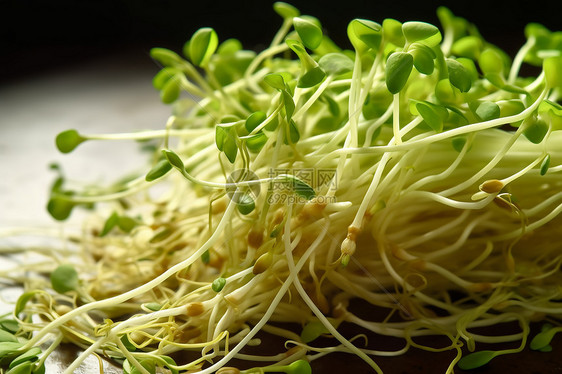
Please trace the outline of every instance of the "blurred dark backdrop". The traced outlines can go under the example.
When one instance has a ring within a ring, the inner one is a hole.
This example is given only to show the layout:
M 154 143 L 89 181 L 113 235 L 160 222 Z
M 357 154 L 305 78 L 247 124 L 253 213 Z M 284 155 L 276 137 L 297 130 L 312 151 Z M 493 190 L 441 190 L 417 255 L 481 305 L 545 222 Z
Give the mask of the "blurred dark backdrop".
M 280 24 L 280 18 L 272 10 L 273 1 L 244 0 L 240 1 L 136 0 L 54 0 L 48 1 L 15 0 L 1 2 L 0 38 L 2 45 L 0 52 L 0 84 L 32 77 L 110 55 L 149 59 L 148 50 L 154 46 L 168 47 L 180 51 L 183 44 L 198 27 L 209 26 L 216 28 L 220 38 L 238 37 L 248 49 L 258 49 L 269 42 Z M 536 1 L 449 1 L 422 0 L 415 2 L 393 0 L 381 1 L 373 0 L 313 1 L 296 0 L 288 2 L 298 7 L 303 13 L 317 16 L 334 40 L 346 46 L 346 25 L 352 18 L 361 17 L 380 22 L 388 16 L 402 21 L 419 20 L 439 24 L 434 10 L 440 5 L 446 5 L 456 14 L 474 22 L 487 39 L 513 54 L 524 41 L 523 28 L 529 22 L 540 22 L 552 30 L 562 29 L 556 2 Z

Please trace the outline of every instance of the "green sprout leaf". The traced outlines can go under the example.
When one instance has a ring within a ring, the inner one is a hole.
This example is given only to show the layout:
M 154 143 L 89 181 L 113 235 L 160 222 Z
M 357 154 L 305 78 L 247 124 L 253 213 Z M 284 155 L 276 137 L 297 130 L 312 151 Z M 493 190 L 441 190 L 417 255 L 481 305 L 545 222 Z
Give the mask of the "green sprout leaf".
M 229 38 L 224 41 L 218 46 L 217 50 L 217 54 L 221 55 L 222 56 L 230 56 L 243 49 L 242 43 L 238 39 L 234 38 Z
M 541 120 L 536 120 L 529 125 L 523 132 L 523 133 L 528 140 L 535 144 L 540 144 L 548 132 L 549 127 L 548 124 Z
M 9 367 L 11 369 L 25 362 L 30 362 L 30 363 L 38 360 L 38 356 L 42 353 L 41 349 L 37 347 L 33 347 L 14 359 L 10 364 Z
M 87 139 L 82 136 L 74 129 L 70 129 L 62 132 L 57 135 L 55 142 L 57 147 L 60 152 L 64 153 L 68 153 L 72 152 L 75 148 Z
M 311 69 L 304 74 L 299 78 L 297 83 L 297 87 L 302 88 L 307 88 L 312 87 L 320 83 L 325 78 L 326 74 L 323 69 L 318 66 Z
M 11 333 L 7 331 L 4 330 L 0 330 L 0 342 L 18 342 L 17 338 Z
M 27 302 L 28 302 L 38 293 L 43 292 L 39 290 L 30 290 L 32 291 L 27 291 L 20 295 L 16 302 L 14 310 L 14 315 L 17 316 L 25 309 Z
M 222 290 L 226 284 L 226 279 L 222 277 L 219 277 L 212 282 L 212 290 L 218 293 L 218 292 L 222 291 Z
M 183 173 L 185 168 L 183 162 L 179 156 L 174 152 L 170 150 L 166 149 L 161 151 L 162 152 L 170 164 L 181 172 Z
M 6 374 L 31 374 L 33 370 L 33 366 L 31 362 L 27 361 L 25 361 L 16 366 L 15 366 L 7 371 Z
M 562 130 L 562 106 L 555 102 L 546 99 L 541 102 L 539 106 L 538 111 L 541 115 L 541 117 L 549 122 L 553 132 L 554 131 Z
M 181 65 L 184 61 L 178 54 L 168 49 L 164 48 L 152 48 L 150 51 L 150 56 L 166 67 L 172 67 L 177 65 Z
M 13 334 L 17 333 L 19 331 L 20 327 L 18 322 L 12 319 L 2 319 L 4 320 L 0 320 L 0 329 L 9 332 Z
M 470 71 L 460 62 L 456 60 L 452 59 L 447 59 L 446 61 L 448 72 L 449 80 L 451 84 L 457 88 L 462 92 L 467 92 L 470 90 L 472 83 L 472 79 Z
M 459 368 L 463 370 L 469 370 L 477 368 L 487 364 L 490 361 L 497 355 L 497 351 L 484 350 L 482 351 L 475 352 L 461 358 L 461 359 L 458 363 Z
M 146 181 L 150 182 L 160 178 L 167 174 L 170 170 L 171 170 L 172 166 L 168 161 L 167 159 L 161 159 L 161 160 L 157 162 L 155 166 L 151 168 L 151 170 L 146 174 L 145 179 Z
M 153 360 L 151 359 L 145 359 L 139 361 L 140 365 L 145 369 L 151 374 L 155 374 L 156 372 L 156 366 Z M 127 360 L 126 359 L 123 363 L 123 373 L 126 374 L 141 374 L 141 371 L 139 370 Z
M 427 125 L 433 130 L 440 133 L 443 129 L 443 122 L 447 119 L 448 115 L 447 109 L 441 106 L 425 101 L 424 102 L 412 100 L 412 104 L 410 108 L 411 113 L 415 115 L 421 115 Z
M 119 221 L 119 216 L 117 212 L 113 212 L 108 218 L 105 222 L 101 232 L 99 236 L 102 237 L 106 236 L 114 227 L 116 227 Z
M 137 220 L 131 217 L 125 216 L 119 216 L 119 218 L 117 224 L 120 229 L 121 230 L 126 233 L 130 233 L 139 223 Z
M 246 130 L 250 133 L 264 121 L 267 117 L 266 113 L 265 113 L 261 111 L 258 111 L 251 114 L 250 115 L 246 120 L 245 125 Z
M 215 141 L 217 148 L 225 154 L 230 162 L 234 163 L 238 152 L 237 137 L 235 129 L 233 126 L 223 126 L 217 125 L 215 129 Z
M 243 215 L 247 215 L 254 211 L 255 207 L 255 202 L 253 198 L 248 194 L 242 194 L 237 202 L 237 208 L 239 212 Z
M 201 261 L 205 264 L 209 264 L 210 260 L 210 252 L 211 251 L 207 250 L 201 255 Z
M 543 68 L 545 75 L 547 87 L 552 88 L 557 88 L 562 90 L 562 56 L 555 56 L 547 58 L 543 61 Z
M 414 62 L 414 66 L 420 73 L 428 75 L 432 74 L 434 70 L 434 60 L 436 56 L 433 50 L 426 45 L 420 43 L 416 43 L 412 45 L 409 53 L 413 56 Z
M 123 344 L 125 347 L 129 352 L 133 352 L 137 350 L 136 346 L 130 342 L 129 338 L 128 338 L 127 334 L 123 334 L 120 339 Z
M 190 40 L 189 45 L 189 55 L 192 62 L 196 65 L 202 67 L 206 65 L 217 48 L 218 44 L 218 37 L 214 29 L 208 27 L 204 27 L 196 31 Z
M 165 83 L 173 77 L 178 73 L 178 70 L 174 68 L 169 67 L 165 67 L 159 71 L 154 77 L 152 81 L 153 87 L 158 90 L 160 90 L 164 87 Z
M 265 82 L 273 88 L 279 90 L 285 90 L 286 86 L 285 85 L 285 81 L 282 75 L 278 73 L 270 73 L 266 75 L 263 77 L 264 81 Z
M 315 49 L 320 46 L 323 38 L 322 30 L 317 20 L 311 17 L 304 17 L 294 17 L 293 22 L 295 29 L 305 47 L 311 49 Z
M 285 134 L 284 143 L 287 144 L 296 144 L 300 139 L 300 133 L 295 123 L 291 118 L 288 123 L 288 134 L 289 135 Z
M 542 161 L 540 167 L 540 174 L 541 176 L 546 174 L 550 165 L 550 154 L 547 154 Z
M 300 335 L 301 339 L 304 343 L 309 343 L 315 340 L 322 335 L 330 333 L 328 329 L 319 321 L 315 320 L 307 323 L 303 328 Z
M 68 197 L 60 196 L 52 196 L 49 200 L 47 206 L 47 210 L 54 219 L 61 221 L 66 220 L 70 215 L 72 211 L 76 204 L 68 199 Z
M 549 346 L 549 345 L 553 338 L 556 333 L 562 331 L 561 327 L 555 328 L 552 327 L 544 329 L 533 338 L 530 344 L 530 348 L 533 350 L 540 350 L 545 347 Z
M 500 108 L 495 102 L 489 101 L 482 101 L 484 102 L 474 104 L 477 105 L 474 111 L 478 118 L 483 121 L 487 121 L 495 119 L 500 117 Z
M 266 143 L 268 139 L 266 135 L 261 131 L 259 131 L 259 132 L 253 135 L 244 138 L 247 147 L 250 152 L 257 153 L 261 150 Z
M 399 47 L 403 46 L 405 42 L 405 38 L 402 29 L 402 23 L 394 19 L 390 18 L 383 19 L 382 27 L 384 38 L 387 41 Z
M 464 136 L 459 136 L 451 139 L 452 145 L 455 150 L 456 151 L 460 153 L 464 147 L 467 141 L 466 137 Z
M 77 290 L 79 286 L 79 279 L 78 274 L 76 270 L 72 265 L 66 264 L 62 264 L 57 267 L 50 275 L 50 279 L 52 287 L 55 291 L 61 294 L 71 291 Z
M 292 97 L 288 91 L 284 90 L 282 92 L 283 105 L 284 103 L 286 114 L 287 120 L 290 121 L 295 110 L 295 104 Z
M 293 362 L 285 369 L 285 373 L 290 374 L 311 374 L 312 370 L 310 365 L 308 361 L 302 359 Z
M 430 46 L 434 46 L 438 45 L 441 41 L 442 37 L 439 29 L 435 26 L 428 23 L 415 21 L 405 22 L 402 26 L 402 30 L 405 38 L 408 43 L 420 42 L 426 44 Z
M 176 101 L 180 97 L 181 89 L 180 80 L 174 76 L 169 79 L 163 86 L 160 92 L 160 97 L 162 102 L 166 104 L 170 104 Z
M 389 91 L 393 94 L 395 94 L 402 90 L 408 79 L 413 66 L 413 57 L 409 53 L 401 52 L 395 52 L 389 56 L 386 65 L 386 84 Z
M 283 2 L 276 2 L 273 4 L 273 8 L 275 12 L 285 19 L 290 19 L 294 17 L 298 17 L 300 15 L 300 11 L 295 7 L 287 3 Z
M 354 66 L 353 61 L 349 57 L 342 53 L 328 53 L 320 58 L 318 62 L 319 65 L 327 74 L 335 76 L 343 75 L 352 71 Z
M 473 35 L 469 35 L 461 38 L 455 41 L 452 46 L 451 49 L 452 54 L 456 56 L 468 58 L 472 60 L 477 60 L 483 47 L 483 43 L 481 38 L 477 36 Z
M 488 48 L 483 51 L 478 59 L 479 66 L 482 71 L 484 75 L 498 73 L 496 74 L 500 74 L 503 72 L 504 68 L 503 64 L 503 60 L 501 56 L 496 50 L 491 48 Z
M 161 304 L 154 302 L 150 302 L 152 303 L 147 303 L 143 305 L 148 309 L 152 311 L 157 311 L 161 310 L 162 306 Z
M 360 53 L 365 51 L 370 48 L 374 50 L 378 50 L 382 39 L 382 28 L 380 24 L 366 19 L 354 19 L 349 24 L 347 30 L 348 37 L 356 51 Z

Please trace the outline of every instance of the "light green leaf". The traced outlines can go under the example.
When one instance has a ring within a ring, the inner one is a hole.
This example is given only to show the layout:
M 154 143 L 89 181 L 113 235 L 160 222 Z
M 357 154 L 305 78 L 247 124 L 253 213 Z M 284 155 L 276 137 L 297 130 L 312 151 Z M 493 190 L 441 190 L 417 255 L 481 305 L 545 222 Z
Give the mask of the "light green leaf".
M 303 359 L 302 359 L 295 361 L 286 367 L 285 372 L 287 374 L 311 374 L 312 372 L 311 366 L 310 366 L 309 362 Z
M 266 113 L 265 113 L 261 111 L 257 111 L 251 114 L 250 115 L 246 120 L 245 125 L 246 130 L 250 133 L 264 121 L 267 117 Z
M 222 56 L 231 56 L 235 54 L 236 52 L 241 51 L 243 47 L 241 42 L 238 39 L 234 38 L 230 38 L 220 43 L 220 44 L 217 49 L 217 54 L 221 55 Z
M 294 112 L 295 108 L 295 105 L 292 97 L 289 93 L 288 91 L 284 90 L 282 92 L 283 103 L 285 107 L 287 120 L 290 121 Z
M 282 75 L 278 73 L 270 73 L 266 75 L 265 75 L 263 79 L 269 85 L 273 88 L 279 90 L 285 90 L 286 86 L 285 85 L 285 81 Z
M 295 7 L 287 3 L 283 2 L 276 2 L 273 4 L 273 8 L 275 12 L 285 19 L 290 18 L 297 17 L 300 15 L 300 11 Z
M 402 23 L 394 19 L 390 18 L 383 19 L 382 27 L 384 38 L 387 41 L 399 47 L 403 46 L 405 42 L 405 38 L 402 29 Z
M 320 321 L 314 320 L 315 321 L 308 322 L 303 328 L 300 335 L 301 340 L 305 343 L 309 343 L 315 340 L 322 335 L 330 333 L 329 331 Z
M 222 277 L 219 277 L 212 282 L 212 290 L 218 293 L 219 292 L 223 289 L 226 284 L 226 279 Z
M 428 75 L 432 74 L 434 70 L 434 59 L 436 56 L 432 49 L 425 45 L 419 43 L 415 43 L 410 50 L 410 54 L 413 56 L 414 62 L 414 66 L 419 72 L 423 74 Z
M 485 101 L 476 104 L 478 105 L 475 108 L 475 113 L 481 121 L 487 121 L 495 119 L 500 117 L 500 108 L 495 102 L 489 101 Z
M 555 102 L 545 99 L 540 103 L 538 110 L 542 118 L 549 122 L 552 129 L 552 131 L 557 131 L 562 130 L 562 106 Z
M 462 92 L 467 92 L 470 90 L 472 83 L 471 73 L 465 67 L 463 64 L 453 59 L 447 59 L 446 61 L 448 72 L 449 80 L 452 85 L 456 87 Z
M 18 342 L 17 338 L 11 333 L 7 331 L 4 330 L 0 330 L 0 342 Z
M 159 62 L 164 66 L 168 67 L 172 67 L 177 65 L 181 65 L 184 61 L 178 54 L 168 49 L 164 48 L 152 48 L 150 51 L 150 56 Z
M 87 139 L 82 136 L 74 129 L 70 129 L 62 132 L 57 135 L 55 142 L 57 147 L 60 152 L 64 153 L 68 153 L 72 151 L 79 145 Z
M 483 42 L 481 38 L 477 36 L 473 35 L 468 35 L 470 36 L 465 36 L 459 39 L 454 42 L 451 48 L 451 53 L 456 56 L 460 57 L 464 57 L 468 58 L 472 60 L 476 60 L 479 58 L 481 50 L 483 46 Z
M 67 219 L 70 215 L 72 211 L 76 204 L 68 199 L 62 196 L 52 196 L 49 200 L 47 204 L 47 210 L 52 217 L 57 220 L 62 221 Z
M 245 142 L 250 152 L 256 153 L 260 151 L 266 143 L 268 139 L 266 135 L 262 132 L 264 131 L 259 131 L 259 132 L 255 134 L 248 137 L 245 137 Z
M 30 361 L 25 361 L 16 366 L 15 366 L 7 371 L 6 374 L 31 374 L 33 370 L 33 365 Z
M 458 363 L 459 368 L 463 370 L 469 370 L 477 368 L 482 366 L 486 364 L 490 361 L 497 355 L 496 351 L 485 350 L 483 351 L 475 352 L 461 358 L 461 359 Z
M 349 57 L 342 53 L 328 53 L 320 58 L 318 62 L 319 65 L 327 74 L 337 76 L 353 71 L 354 63 Z
M 540 144 L 548 132 L 549 126 L 544 121 L 540 120 L 536 120 L 529 125 L 523 132 L 524 136 L 530 141 L 535 144 Z
M 409 22 L 405 22 L 402 26 L 402 30 L 405 38 L 408 43 L 420 42 L 428 45 L 432 47 L 438 45 L 441 41 L 442 37 L 439 29 L 435 26 L 428 23 L 415 21 L 411 21 Z
M 540 175 L 545 175 L 547 172 L 550 165 L 550 158 L 551 160 L 550 154 L 547 154 L 542 161 L 540 165 Z
M 61 294 L 71 291 L 77 290 L 79 286 L 79 279 L 78 274 L 76 270 L 72 265 L 66 264 L 62 264 L 57 267 L 50 275 L 50 279 L 52 287 L 55 291 Z
M 108 218 L 105 222 L 101 232 L 98 236 L 102 237 L 106 236 L 118 223 L 119 219 L 119 214 L 118 216 L 117 212 L 113 212 Z M 167 161 L 165 162 L 171 167 Z
M 485 76 L 486 75 L 492 73 L 502 74 L 504 68 L 503 64 L 503 60 L 500 54 L 495 50 L 491 48 L 487 48 L 481 53 L 478 59 L 479 66 Z
M 173 151 L 168 149 L 165 149 L 161 151 L 165 157 L 172 166 L 179 170 L 183 173 L 185 169 L 183 162 L 179 156 L 174 152 Z
M 452 145 L 455 150 L 456 151 L 460 153 L 464 147 L 467 141 L 467 138 L 464 136 L 458 136 L 451 139 L 451 141 Z
M 34 362 L 38 360 L 38 356 L 42 353 L 41 349 L 37 347 L 33 347 L 29 349 L 29 350 L 15 358 L 10 364 L 9 367 L 11 369 L 25 362 L 30 362 L 30 363 Z
M 408 79 L 413 66 L 413 57 L 409 53 L 401 52 L 395 52 L 389 56 L 386 65 L 386 84 L 389 91 L 393 94 L 398 93 L 405 85 Z
M 380 24 L 369 20 L 361 19 L 354 19 L 349 24 L 347 30 L 348 37 L 357 52 L 362 52 L 370 48 L 378 51 L 382 38 L 382 28 Z
M 171 104 L 179 98 L 181 90 L 180 80 L 175 76 L 167 80 L 167 81 L 163 86 L 160 92 L 160 98 L 163 103 L 167 104 Z
M 196 31 L 190 40 L 189 45 L 189 55 L 192 62 L 198 66 L 206 66 L 212 55 L 213 55 L 218 45 L 218 37 L 214 29 L 208 27 L 204 27 Z
M 179 72 L 178 69 L 173 68 L 169 67 L 165 67 L 159 71 L 154 77 L 152 81 L 153 87 L 158 90 L 161 90 L 169 79 L 173 77 Z
M 557 88 L 562 91 L 562 56 L 558 55 L 560 56 L 546 58 L 543 62 L 543 69 L 545 74 L 546 82 L 547 87 L 553 89 Z
M 307 88 L 312 87 L 320 83 L 325 78 L 326 74 L 321 67 L 318 66 L 312 69 L 311 69 L 304 74 L 299 78 L 297 83 L 297 87 L 302 88 Z
M 162 177 L 170 171 L 172 167 L 170 163 L 165 159 L 163 159 L 157 162 L 157 164 L 153 167 L 151 169 L 145 176 L 145 180 L 150 182 Z
M 305 47 L 311 49 L 315 49 L 320 46 L 323 36 L 322 30 L 317 20 L 310 17 L 293 17 L 293 24 L 295 29 L 303 43 Z

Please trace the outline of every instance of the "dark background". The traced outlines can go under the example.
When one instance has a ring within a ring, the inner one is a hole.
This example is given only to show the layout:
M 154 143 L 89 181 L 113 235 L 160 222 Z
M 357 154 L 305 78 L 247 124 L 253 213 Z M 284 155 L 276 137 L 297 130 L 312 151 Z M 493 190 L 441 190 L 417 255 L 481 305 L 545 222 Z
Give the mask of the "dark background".
M 107 56 L 132 57 L 134 61 L 149 60 L 148 52 L 151 47 L 162 46 L 180 51 L 183 44 L 199 27 L 210 26 L 216 29 L 221 40 L 231 37 L 239 38 L 247 49 L 257 49 L 269 43 L 281 22 L 280 18 L 272 9 L 273 1 L 246 0 L 242 1 L 196 1 L 82 0 L 55 0 L 47 1 L 0 1 L 0 38 L 2 45 L 0 52 L 0 84 L 30 78 Z M 418 20 L 439 25 L 435 12 L 438 5 L 446 5 L 457 15 L 462 16 L 475 23 L 486 39 L 513 54 L 525 41 L 523 30 L 527 22 L 540 22 L 552 30 L 562 29 L 556 2 L 536 1 L 446 1 L 422 0 L 415 2 L 395 0 L 381 0 L 310 1 L 296 0 L 288 2 L 298 7 L 303 13 L 317 16 L 330 36 L 341 45 L 346 46 L 346 25 L 353 18 L 365 18 L 380 22 L 387 16 L 401 21 Z

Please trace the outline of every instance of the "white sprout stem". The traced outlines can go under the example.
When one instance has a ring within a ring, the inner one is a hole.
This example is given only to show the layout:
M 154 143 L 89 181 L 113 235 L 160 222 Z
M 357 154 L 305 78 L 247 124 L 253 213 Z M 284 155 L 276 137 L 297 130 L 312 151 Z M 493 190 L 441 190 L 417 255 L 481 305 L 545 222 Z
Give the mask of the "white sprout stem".
M 149 291 L 163 282 L 171 276 L 186 268 L 196 260 L 218 240 L 225 226 L 228 222 L 234 210 L 236 203 L 230 201 L 222 218 L 210 238 L 196 251 L 186 259 L 169 268 L 168 270 L 144 284 L 136 288 L 119 295 L 107 299 L 85 304 L 65 314 L 47 325 L 25 344 L 24 348 L 29 348 L 33 346 L 45 336 L 55 330 L 59 328 L 76 317 L 82 314 L 95 309 L 103 309 L 123 302 Z
M 209 367 L 199 372 L 201 374 L 209 374 L 214 372 L 222 367 L 240 351 L 261 329 L 269 320 L 275 311 L 276 307 L 284 296 L 290 286 L 294 281 L 298 273 L 312 253 L 321 243 L 325 236 L 328 230 L 328 224 L 326 224 L 321 232 L 316 239 L 305 252 L 299 261 L 294 267 L 294 272 L 291 272 L 271 302 L 269 307 L 261 318 L 245 337 L 222 358 L 217 362 Z
M 287 258 L 290 273 L 293 277 L 293 283 L 299 294 L 308 306 L 320 321 L 336 339 L 350 350 L 355 353 L 374 369 L 377 373 L 382 374 L 382 371 L 378 365 L 368 356 L 363 352 L 357 349 L 351 342 L 341 335 L 333 325 L 329 321 L 310 298 L 304 289 L 298 278 L 298 271 L 301 269 L 295 267 L 294 260 L 292 254 L 290 239 L 290 233 L 291 231 L 289 219 L 288 219 L 285 225 L 284 241 L 285 249 L 285 254 Z M 287 215 L 291 216 L 292 206 L 290 203 L 287 207 Z M 326 225 L 326 231 L 328 226 Z M 298 262 L 300 264 L 302 260 Z

